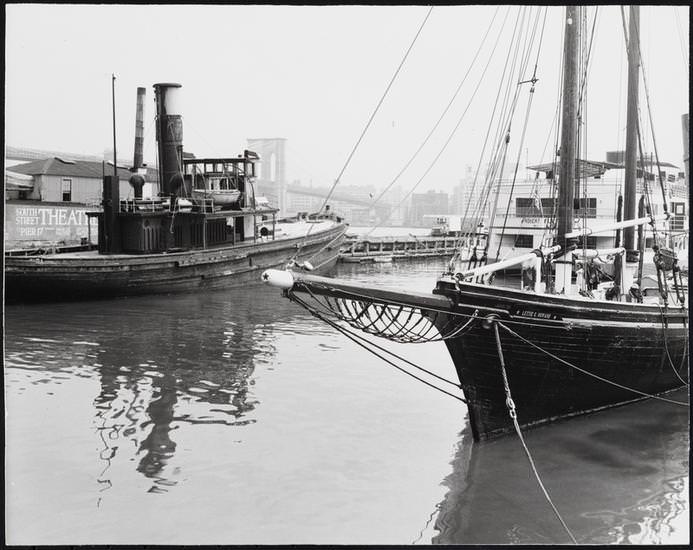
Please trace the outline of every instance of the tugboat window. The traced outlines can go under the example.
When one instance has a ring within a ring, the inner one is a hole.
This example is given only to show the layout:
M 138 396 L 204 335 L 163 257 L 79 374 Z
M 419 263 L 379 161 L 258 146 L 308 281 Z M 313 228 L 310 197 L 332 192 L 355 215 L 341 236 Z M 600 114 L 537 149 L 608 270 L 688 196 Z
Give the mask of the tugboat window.
M 67 178 L 62 180 L 62 202 L 70 202 L 72 199 L 72 180 Z

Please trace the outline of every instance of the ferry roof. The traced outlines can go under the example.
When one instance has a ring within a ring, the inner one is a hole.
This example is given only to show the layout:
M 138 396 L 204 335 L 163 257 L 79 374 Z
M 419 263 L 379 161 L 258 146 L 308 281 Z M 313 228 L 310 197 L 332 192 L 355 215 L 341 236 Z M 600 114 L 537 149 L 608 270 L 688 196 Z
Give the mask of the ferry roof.
M 584 159 L 576 159 L 576 173 L 581 177 L 591 177 L 600 176 L 610 169 L 624 168 L 621 164 L 612 163 L 604 161 L 592 161 Z M 560 169 L 560 164 L 558 160 L 554 163 L 547 163 L 531 166 L 527 166 L 527 169 L 547 173 L 557 173 Z
M 583 159 L 576 159 L 576 175 L 583 177 L 593 177 L 603 175 L 607 170 L 614 169 L 625 169 L 624 163 L 614 163 L 603 161 L 594 161 Z M 560 169 L 560 164 L 557 160 L 555 163 L 545 163 L 531 166 L 527 166 L 527 169 L 539 172 L 550 173 L 554 172 L 558 173 Z M 668 162 L 659 162 L 658 165 L 662 168 L 673 168 L 677 169 L 678 167 Z M 644 167 L 651 167 L 657 165 L 657 162 L 647 160 L 644 162 Z M 637 166 L 642 167 L 643 163 L 639 160 L 638 159 Z

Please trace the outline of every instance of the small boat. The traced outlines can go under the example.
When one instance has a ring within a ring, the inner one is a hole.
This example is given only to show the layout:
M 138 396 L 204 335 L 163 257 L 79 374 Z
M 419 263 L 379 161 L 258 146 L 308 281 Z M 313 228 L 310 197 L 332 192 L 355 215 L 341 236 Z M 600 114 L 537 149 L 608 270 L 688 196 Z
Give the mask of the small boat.
M 639 46 L 637 36 L 638 6 L 632 6 L 628 39 L 629 85 L 623 212 L 614 212 L 611 223 L 594 227 L 585 217 L 575 223 L 580 204 L 575 193 L 580 182 L 578 156 L 578 61 L 582 6 L 567 6 L 565 10 L 560 171 L 553 175 L 556 196 L 553 227 L 546 228 L 550 236 L 535 250 L 490 264 L 485 249 L 481 259 L 454 258 L 436 284 L 432 294 L 409 292 L 286 271 L 267 271 L 262 278 L 283 290 L 284 295 L 337 329 L 357 339 L 353 329 L 401 343 L 445 342 L 454 364 L 467 407 L 474 440 L 481 440 L 515 432 L 532 426 L 648 398 L 660 399 L 675 406 L 688 407 L 688 402 L 668 398 L 663 394 L 688 385 L 688 321 L 687 288 L 671 239 L 671 216 L 666 210 L 657 216 L 649 210 L 651 192 L 642 181 L 641 209 L 636 214 L 638 136 L 637 95 Z M 643 295 L 646 225 L 651 239 L 655 292 Z M 503 270 L 520 265 L 530 276 L 518 284 L 494 284 L 494 276 Z M 586 245 L 593 234 L 615 234 L 610 248 L 594 250 Z M 612 263 L 612 275 L 606 277 L 596 261 Z M 497 159 L 509 139 L 509 133 L 494 152 Z
M 209 190 L 193 189 L 192 194 L 193 198 L 199 201 L 210 199 L 215 203 L 213 204 L 225 206 L 238 203 L 238 202 L 241 197 L 241 190 L 233 189 L 223 190 L 225 189 Z
M 250 150 L 239 156 L 219 158 L 190 158 L 183 155 L 181 114 L 174 109 L 180 84 L 154 84 L 157 109 L 157 133 L 159 164 L 159 198 L 142 199 L 143 178 L 134 174 L 130 180 L 136 199 L 120 200 L 118 175 L 103 176 L 103 210 L 87 214 L 98 221 L 98 248 L 85 250 L 45 250 L 40 255 L 34 252 L 5 254 L 5 299 L 6 303 L 88 299 L 161 293 L 244 285 L 258 280 L 258 274 L 267 268 L 285 266 L 288 262 L 324 271 L 335 265 L 348 226 L 335 214 L 316 213 L 312 219 L 277 221 L 278 210 L 255 198 L 253 182 L 258 155 Z M 211 189 L 211 197 L 193 192 L 197 180 L 233 188 Z

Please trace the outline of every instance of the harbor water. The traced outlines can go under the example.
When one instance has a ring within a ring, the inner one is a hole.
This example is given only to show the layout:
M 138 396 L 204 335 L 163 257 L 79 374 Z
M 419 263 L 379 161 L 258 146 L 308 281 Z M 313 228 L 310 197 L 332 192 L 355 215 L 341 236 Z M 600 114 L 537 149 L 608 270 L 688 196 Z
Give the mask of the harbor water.
M 514 436 L 480 444 L 471 444 L 464 404 L 401 373 L 286 299 L 275 289 L 259 285 L 242 289 L 73 303 L 8 306 L 5 311 L 5 506 L 7 543 L 23 545 L 130 544 L 440 544 L 566 543 L 570 540 L 538 487 L 519 440 Z M 527 431 L 525 438 L 541 477 L 562 519 L 581 544 L 686 544 L 689 540 L 688 460 L 689 446 L 688 408 L 650 400 Z M 338 266 L 338 276 L 369 283 L 429 291 L 445 265 L 438 261 Z M 443 342 L 407 345 L 387 344 L 390 349 L 445 378 L 455 379 L 454 369 Z M 687 401 L 687 391 L 679 391 L 676 399 Z

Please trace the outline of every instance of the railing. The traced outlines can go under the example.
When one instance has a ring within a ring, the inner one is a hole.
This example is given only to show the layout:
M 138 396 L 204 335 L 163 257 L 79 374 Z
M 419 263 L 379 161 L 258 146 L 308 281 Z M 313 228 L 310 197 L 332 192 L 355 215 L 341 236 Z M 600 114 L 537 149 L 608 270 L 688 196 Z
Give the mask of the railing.
M 120 201 L 119 210 L 121 212 L 155 211 L 164 209 L 161 199 L 124 199 Z

